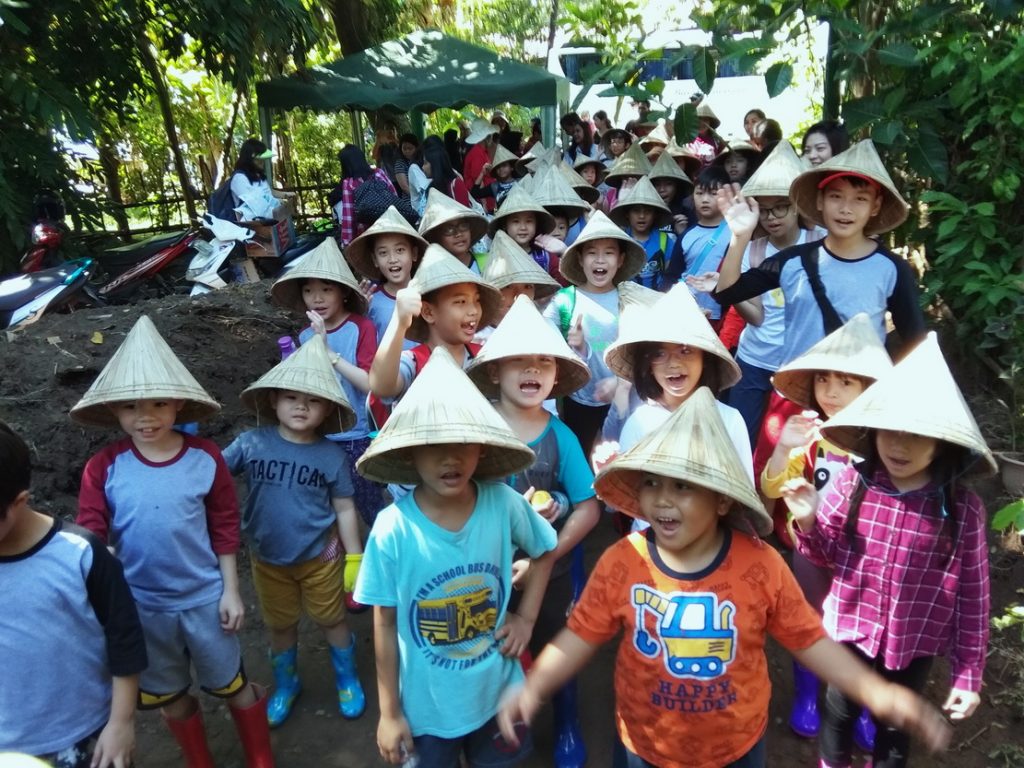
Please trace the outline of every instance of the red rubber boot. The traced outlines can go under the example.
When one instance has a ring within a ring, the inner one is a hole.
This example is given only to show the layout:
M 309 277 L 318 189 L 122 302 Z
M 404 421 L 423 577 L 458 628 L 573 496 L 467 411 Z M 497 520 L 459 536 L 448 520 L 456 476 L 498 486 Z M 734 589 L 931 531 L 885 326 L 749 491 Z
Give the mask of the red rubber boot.
M 196 711 L 189 717 L 183 720 L 173 719 L 164 715 L 164 721 L 178 744 L 181 748 L 185 762 L 186 768 L 216 768 L 207 743 L 205 731 L 200 709 L 197 707 Z
M 257 701 L 246 709 L 229 707 L 233 719 L 246 757 L 246 768 L 276 768 L 270 742 L 270 732 L 267 716 L 267 692 L 262 686 L 252 685 Z

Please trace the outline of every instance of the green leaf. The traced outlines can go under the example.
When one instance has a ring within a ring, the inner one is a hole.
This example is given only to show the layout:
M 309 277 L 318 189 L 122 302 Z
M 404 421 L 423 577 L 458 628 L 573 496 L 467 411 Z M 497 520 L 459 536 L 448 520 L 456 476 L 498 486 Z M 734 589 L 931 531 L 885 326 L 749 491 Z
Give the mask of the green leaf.
M 994 514 L 991 524 L 992 529 L 998 531 L 1003 531 L 1008 530 L 1011 526 L 1019 531 L 1024 531 L 1024 499 L 1019 499 L 1003 507 Z
M 693 140 L 697 135 L 699 125 L 695 106 L 688 102 L 682 105 L 677 109 L 673 124 L 676 141 L 681 145 L 685 144 Z
M 708 94 L 712 89 L 717 72 L 717 65 L 713 56 L 709 48 L 703 47 L 695 56 L 693 62 L 694 81 L 704 94 Z
M 948 157 L 944 143 L 933 128 L 927 124 L 918 125 L 916 134 L 909 137 L 910 141 L 907 151 L 907 158 L 912 168 L 918 173 L 927 178 L 933 179 L 944 184 L 948 176 Z
M 917 56 L 917 50 L 909 43 L 903 42 L 889 45 L 878 51 L 878 57 L 879 61 L 890 66 L 902 68 L 911 68 L 918 65 Z
M 853 133 L 861 128 L 886 117 L 886 113 L 880 99 L 873 96 L 869 96 L 852 100 L 844 104 L 842 109 L 843 119 L 848 130 Z
M 793 75 L 793 68 L 789 63 L 783 62 L 777 62 L 770 67 L 765 74 L 765 82 L 769 98 L 773 98 L 779 95 L 788 88 L 792 81 Z
M 885 120 L 873 126 L 871 134 L 872 138 L 876 143 L 884 145 L 889 145 L 893 144 L 903 131 L 903 125 L 901 121 L 895 120 Z
M 995 212 L 995 205 L 991 202 L 982 202 L 973 206 L 975 212 L 979 215 L 989 217 L 993 216 Z

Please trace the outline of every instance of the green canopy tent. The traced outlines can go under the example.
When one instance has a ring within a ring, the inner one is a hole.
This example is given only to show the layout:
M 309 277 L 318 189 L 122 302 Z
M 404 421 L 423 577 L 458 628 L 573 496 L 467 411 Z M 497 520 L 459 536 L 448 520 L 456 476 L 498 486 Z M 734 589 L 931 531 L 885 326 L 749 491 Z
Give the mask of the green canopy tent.
M 257 84 L 256 89 L 264 140 L 269 147 L 271 110 L 301 108 L 322 111 L 365 111 L 389 109 L 399 112 L 430 112 L 442 107 L 459 108 L 468 104 L 489 107 L 504 103 L 545 108 L 542 113 L 544 136 L 554 137 L 556 107 L 568 101 L 569 81 L 537 67 L 514 61 L 487 49 L 446 35 L 436 30 L 419 30 L 398 39 L 386 42 L 329 64 Z

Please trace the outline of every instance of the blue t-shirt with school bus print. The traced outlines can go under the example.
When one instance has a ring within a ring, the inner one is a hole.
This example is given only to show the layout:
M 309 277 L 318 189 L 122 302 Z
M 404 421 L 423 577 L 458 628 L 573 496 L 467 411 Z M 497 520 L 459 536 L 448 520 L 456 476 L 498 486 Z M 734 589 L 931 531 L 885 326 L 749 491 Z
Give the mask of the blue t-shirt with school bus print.
M 370 533 L 354 595 L 363 604 L 396 608 L 400 692 L 403 712 L 414 736 L 429 735 L 455 739 L 478 729 L 496 714 L 503 690 L 524 678 L 518 659 L 503 657 L 493 634 L 504 624 L 509 599 L 513 556 L 517 548 L 535 558 L 555 548 L 557 539 L 554 529 L 513 488 L 501 483 L 477 482 L 477 504 L 461 531 L 451 531 L 434 524 L 419 508 L 412 492 L 380 512 Z

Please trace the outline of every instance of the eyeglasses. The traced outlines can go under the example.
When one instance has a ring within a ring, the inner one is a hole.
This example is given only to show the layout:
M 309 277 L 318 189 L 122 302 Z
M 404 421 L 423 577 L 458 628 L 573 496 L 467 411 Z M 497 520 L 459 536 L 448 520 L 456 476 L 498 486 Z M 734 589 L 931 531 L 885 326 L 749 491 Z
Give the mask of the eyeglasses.
M 763 207 L 759 209 L 759 218 L 762 220 L 767 220 L 771 216 L 777 219 L 781 219 L 789 215 L 792 208 L 792 203 L 784 203 L 769 208 Z
M 663 365 L 674 359 L 684 360 L 694 353 L 694 349 L 687 345 L 681 345 L 672 349 L 665 349 L 664 347 L 654 350 L 650 355 L 650 363 L 653 365 Z
M 439 231 L 443 237 L 452 237 L 463 233 L 467 233 L 471 231 L 471 226 L 469 222 L 462 221 L 447 225 Z

